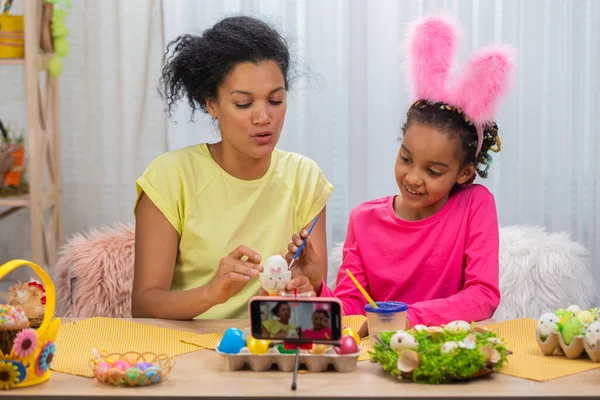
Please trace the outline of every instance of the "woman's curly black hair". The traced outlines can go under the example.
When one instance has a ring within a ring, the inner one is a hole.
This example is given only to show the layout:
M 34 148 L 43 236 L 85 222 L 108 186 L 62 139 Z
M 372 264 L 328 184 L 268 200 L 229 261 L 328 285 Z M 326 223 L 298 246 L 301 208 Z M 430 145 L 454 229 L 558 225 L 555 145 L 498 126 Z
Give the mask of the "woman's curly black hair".
M 475 155 L 478 143 L 478 135 L 475 127 L 461 109 L 441 102 L 431 103 L 421 100 L 411 105 L 407 113 L 406 122 L 401 129 L 405 133 L 411 124 L 421 124 L 429 126 L 459 139 L 461 144 L 460 153 L 456 155 L 461 159 L 463 167 L 473 163 L 478 175 L 485 179 L 488 175 L 488 169 L 492 161 L 490 151 L 498 153 L 501 149 L 501 144 L 496 123 L 486 126 L 483 132 L 483 142 L 479 155 Z M 472 183 L 476 176 L 467 182 Z
M 284 305 L 288 306 L 290 309 L 291 311 L 291 307 L 290 307 L 288 302 L 278 302 L 275 307 L 271 310 L 271 312 L 274 316 L 278 316 L 281 306 Z
M 185 97 L 192 109 L 192 116 L 197 109 L 207 113 L 206 99 L 215 99 L 220 85 L 237 64 L 244 62 L 256 63 L 270 59 L 279 65 L 284 77 L 286 90 L 289 85 L 290 54 L 286 40 L 273 28 L 258 19 L 246 16 L 237 16 L 224 19 L 199 35 L 186 34 L 178 37 L 167 46 L 158 90 L 167 102 L 169 116 L 177 101 Z

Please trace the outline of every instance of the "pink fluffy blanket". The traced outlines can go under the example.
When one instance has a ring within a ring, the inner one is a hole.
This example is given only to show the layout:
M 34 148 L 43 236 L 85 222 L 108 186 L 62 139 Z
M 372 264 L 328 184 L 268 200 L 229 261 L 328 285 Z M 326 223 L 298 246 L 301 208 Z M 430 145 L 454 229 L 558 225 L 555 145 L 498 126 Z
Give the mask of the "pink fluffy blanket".
M 77 234 L 68 241 L 62 249 L 59 259 L 53 270 L 53 278 L 57 291 L 57 315 L 63 317 L 85 317 L 100 316 L 118 318 L 126 318 L 131 317 L 131 296 L 134 267 L 135 229 L 134 223 L 126 225 L 118 225 L 112 228 L 107 227 L 84 234 Z

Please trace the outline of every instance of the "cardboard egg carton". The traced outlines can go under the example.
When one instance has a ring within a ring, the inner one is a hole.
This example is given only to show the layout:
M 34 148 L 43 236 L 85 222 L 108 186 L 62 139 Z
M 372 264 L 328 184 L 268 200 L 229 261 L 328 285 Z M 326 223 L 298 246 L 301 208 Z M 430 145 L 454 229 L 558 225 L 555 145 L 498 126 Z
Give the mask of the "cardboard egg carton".
M 221 353 L 218 349 L 216 350 L 224 360 L 225 368 L 230 371 L 242 370 L 247 367 L 256 372 L 260 372 L 269 370 L 275 365 L 280 371 L 287 372 L 293 372 L 295 364 L 295 354 L 291 353 L 281 353 L 275 348 L 270 348 L 267 354 L 252 354 L 248 348 L 244 346 L 238 354 Z M 304 367 L 311 372 L 323 372 L 328 370 L 332 366 L 337 372 L 351 372 L 355 370 L 361 350 L 360 346 L 358 353 L 339 355 L 332 348 L 328 349 L 324 354 L 312 354 L 305 350 L 300 350 L 299 361 L 299 366 Z
M 539 347 L 544 355 L 547 356 L 553 355 L 556 351 L 560 352 L 570 359 L 576 359 L 580 357 L 585 353 L 594 363 L 600 362 L 600 340 L 592 347 L 585 338 L 584 336 L 575 336 L 569 345 L 566 344 L 562 336 L 559 332 L 553 332 L 547 336 L 545 341 L 542 341 L 536 331 L 536 339 Z

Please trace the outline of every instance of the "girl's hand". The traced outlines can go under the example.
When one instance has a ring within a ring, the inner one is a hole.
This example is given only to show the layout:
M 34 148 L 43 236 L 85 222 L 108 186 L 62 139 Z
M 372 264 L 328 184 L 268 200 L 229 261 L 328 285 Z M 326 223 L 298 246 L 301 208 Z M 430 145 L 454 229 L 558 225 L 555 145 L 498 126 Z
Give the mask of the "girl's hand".
M 264 269 L 260 264 L 261 256 L 256 252 L 245 246 L 239 246 L 228 255 L 220 260 L 219 268 L 215 277 L 210 284 L 210 289 L 217 305 L 227 302 L 233 295 L 238 293 L 243 289 L 250 279 L 257 276 Z M 241 261 L 244 256 L 248 257 L 247 261 Z
M 307 293 L 311 293 L 312 296 L 316 296 L 314 288 L 310 283 L 309 278 L 303 275 L 299 275 L 293 278 L 288 284 L 286 288 L 286 293 L 292 293 L 296 288 L 297 293 L 300 294 Z M 268 294 L 263 288 L 259 293 L 260 296 L 268 296 Z
M 288 245 L 288 252 L 285 257 L 289 265 L 299 247 L 303 242 L 304 238 L 307 238 L 306 244 L 303 247 L 292 267 L 292 275 L 294 278 L 290 284 L 294 281 L 295 277 L 304 276 L 308 277 L 314 291 L 319 292 L 321 288 L 321 272 L 320 259 L 315 251 L 307 231 L 303 230 L 300 235 L 296 234 L 292 235 L 292 240 Z

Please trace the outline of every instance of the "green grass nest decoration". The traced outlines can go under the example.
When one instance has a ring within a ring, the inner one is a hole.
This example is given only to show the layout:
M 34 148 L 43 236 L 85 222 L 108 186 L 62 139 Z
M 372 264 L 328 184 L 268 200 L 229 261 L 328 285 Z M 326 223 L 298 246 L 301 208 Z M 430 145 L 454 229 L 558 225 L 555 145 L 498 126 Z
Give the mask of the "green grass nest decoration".
M 507 360 L 507 356 L 511 353 L 497 337 L 495 333 L 471 325 L 461 320 L 462 325 L 450 324 L 444 327 L 427 327 L 421 326 L 416 329 L 394 332 L 385 332 L 380 334 L 371 354 L 371 362 L 379 363 L 387 373 L 399 379 L 406 379 L 418 382 L 433 384 L 440 384 L 471 379 L 487 375 L 500 368 Z

